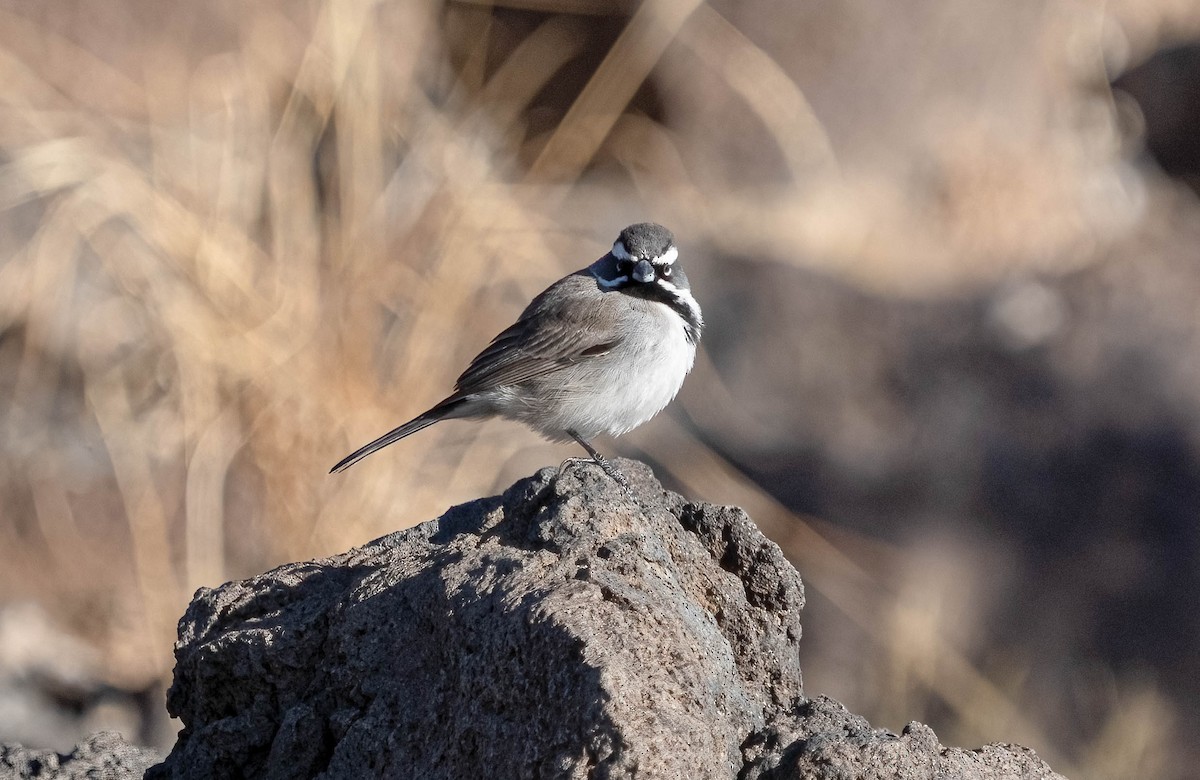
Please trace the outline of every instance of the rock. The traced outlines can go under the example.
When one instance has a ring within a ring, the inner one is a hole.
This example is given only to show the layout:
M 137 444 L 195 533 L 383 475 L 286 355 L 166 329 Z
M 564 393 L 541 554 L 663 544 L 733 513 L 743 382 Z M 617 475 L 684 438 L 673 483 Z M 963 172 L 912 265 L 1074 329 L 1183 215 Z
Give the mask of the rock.
M 621 461 L 636 494 L 631 496 L 590 463 L 543 470 L 500 495 L 453 508 L 440 518 L 327 559 L 286 565 L 258 577 L 199 591 L 182 619 L 168 709 L 185 723 L 171 755 L 150 777 L 531 777 L 845 777 L 849 767 L 886 773 L 898 765 L 915 768 L 896 777 L 927 777 L 929 768 L 979 766 L 980 777 L 1008 777 L 1000 767 L 1027 762 L 1030 778 L 1055 776 L 1033 754 L 996 746 L 979 755 L 943 750 L 929 729 L 915 724 L 900 738 L 876 731 L 832 701 L 804 699 L 798 653 L 804 590 L 795 570 L 740 509 L 692 503 L 662 489 L 644 465 Z
M 909 723 L 900 736 L 884 729 L 873 729 L 864 718 L 850 713 L 839 703 L 825 696 L 803 703 L 789 723 L 774 723 L 765 734 L 756 735 L 751 743 L 767 748 L 764 758 L 752 764 L 738 780 L 797 780 L 811 778 L 825 780 L 892 780 L 896 778 L 974 780 L 1009 778 L 1024 780 L 1050 780 L 1062 777 L 1050 769 L 1033 751 L 1014 745 L 991 744 L 975 750 L 943 747 L 930 727 L 916 722 Z
M 29 749 L 19 746 L 0 746 L 0 778 L 53 778 L 57 780 L 122 780 L 126 778 L 141 778 L 149 767 L 162 760 L 157 751 L 128 744 L 120 735 L 113 732 L 99 732 L 78 745 L 70 754 L 60 755 L 54 751 Z

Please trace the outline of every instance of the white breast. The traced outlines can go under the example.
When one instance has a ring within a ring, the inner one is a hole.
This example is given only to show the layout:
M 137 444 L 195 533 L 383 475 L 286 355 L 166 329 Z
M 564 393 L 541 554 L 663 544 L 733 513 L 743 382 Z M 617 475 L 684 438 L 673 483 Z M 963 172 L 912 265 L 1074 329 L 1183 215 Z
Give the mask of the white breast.
M 682 320 L 666 306 L 658 302 L 639 301 L 639 323 L 614 351 L 579 366 L 568 379 L 563 372 L 556 374 L 555 403 L 542 405 L 537 415 L 514 415 L 549 439 L 566 440 L 565 430 L 572 429 L 587 441 L 601 434 L 618 435 L 628 432 L 652 418 L 675 397 L 694 362 L 696 346 L 688 339 Z
M 659 329 L 657 338 L 644 338 L 623 352 L 628 381 L 616 383 L 607 401 L 597 404 L 606 411 L 605 419 L 596 422 L 605 424 L 603 432 L 613 435 L 620 435 L 646 422 L 660 412 L 677 394 L 694 363 L 695 345 L 688 340 L 683 325 L 678 316 L 661 304 L 654 304 L 657 316 L 666 321 L 666 326 Z

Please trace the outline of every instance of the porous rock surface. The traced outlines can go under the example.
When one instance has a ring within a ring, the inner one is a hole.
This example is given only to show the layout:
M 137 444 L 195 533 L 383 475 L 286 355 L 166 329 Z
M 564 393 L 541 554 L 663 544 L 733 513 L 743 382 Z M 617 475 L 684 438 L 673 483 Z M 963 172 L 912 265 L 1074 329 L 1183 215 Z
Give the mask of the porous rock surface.
M 875 729 L 831 700 L 804 698 L 799 660 L 803 587 L 795 570 L 740 509 L 692 503 L 662 488 L 641 463 L 620 462 L 634 486 L 631 495 L 590 463 L 543 470 L 500 495 L 453 508 L 442 517 L 327 559 L 285 565 L 256 578 L 199 591 L 182 619 L 168 707 L 185 725 L 169 758 L 148 777 L 367 777 L 927 778 L 1057 778 L 1031 751 L 1001 745 L 970 751 L 943 749 L 929 728 L 913 723 L 899 736 Z
M 99 732 L 77 745 L 71 753 L 63 755 L 51 750 L 39 750 L 16 745 L 0 745 L 0 780 L 35 778 L 62 780 L 124 780 L 128 778 L 141 778 L 147 769 L 161 760 L 161 756 L 154 750 L 129 744 L 118 734 L 111 732 Z

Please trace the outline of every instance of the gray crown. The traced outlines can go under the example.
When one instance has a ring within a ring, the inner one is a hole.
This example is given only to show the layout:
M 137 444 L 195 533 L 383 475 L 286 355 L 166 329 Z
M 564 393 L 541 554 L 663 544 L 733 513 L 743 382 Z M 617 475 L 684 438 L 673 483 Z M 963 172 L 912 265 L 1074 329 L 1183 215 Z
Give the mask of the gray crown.
M 670 230 L 658 224 L 649 222 L 630 225 L 620 232 L 619 239 L 628 253 L 637 259 L 655 259 L 665 254 L 670 247 L 674 246 L 674 237 Z

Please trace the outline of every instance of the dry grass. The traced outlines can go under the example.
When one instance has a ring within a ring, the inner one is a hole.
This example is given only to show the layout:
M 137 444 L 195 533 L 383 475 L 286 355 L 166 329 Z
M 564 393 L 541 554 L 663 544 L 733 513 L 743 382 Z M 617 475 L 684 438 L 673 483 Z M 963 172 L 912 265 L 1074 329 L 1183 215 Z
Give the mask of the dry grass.
M 743 251 L 799 255 L 880 288 L 937 289 L 991 273 L 986 262 L 958 267 L 937 253 L 924 280 L 897 273 L 895 225 L 911 220 L 892 193 L 843 168 L 804 91 L 735 22 L 704 2 L 527 1 L 513 6 L 579 15 L 499 14 L 485 3 L 263 2 L 163 9 L 151 2 L 116 3 L 108 13 L 84 3 L 8 4 L 0 13 L 0 210 L 0 506 L 0 584 L 7 600 L 37 599 L 102 649 L 110 681 L 135 687 L 169 675 L 175 622 L 193 591 L 282 562 L 334 552 L 431 516 L 565 455 L 511 425 L 437 426 L 336 478 L 325 473 L 342 454 L 440 398 L 466 360 L 546 283 L 602 252 L 618 227 L 644 215 L 672 224 L 690 245 L 730 251 L 732 227 L 759 237 Z M 646 452 L 694 495 L 743 506 L 794 557 L 810 588 L 834 605 L 872 645 L 862 663 L 887 670 L 879 689 L 898 717 L 918 717 L 937 701 L 956 724 L 943 738 L 971 743 L 1000 738 L 1036 745 L 1062 772 L 1096 778 L 1158 775 L 1163 747 L 1147 732 L 1134 745 L 1116 720 L 1089 744 L 1056 747 L 1043 731 L 1017 663 L 978 669 L 956 645 L 954 618 L 938 600 L 962 571 L 905 579 L 899 550 L 847 535 L 787 511 L 668 416 L 630 438 L 625 450 Z M 693 130 L 632 106 L 652 71 L 676 82 L 700 67 L 764 127 L 784 165 L 786 185 L 728 186 L 687 156 Z M 1006 227 L 970 222 L 992 207 L 973 192 L 1005 165 L 1002 159 L 952 195 L 950 219 L 974 230 L 946 255 Z M 1170 710 L 1152 684 L 1113 680 L 1114 713 L 1151 719 Z M 702 361 L 682 400 L 694 418 L 727 406 L 712 366 Z M 601 57 L 551 124 L 544 120 L 563 69 L 599 46 Z M 1020 257 L 1025 237 L 1017 232 L 980 257 Z M 1053 248 L 1075 241 L 1072 223 L 1040 234 Z M 617 19 L 611 41 L 592 32 L 596 20 Z M 962 160 L 972 156 L 977 129 L 963 134 Z

